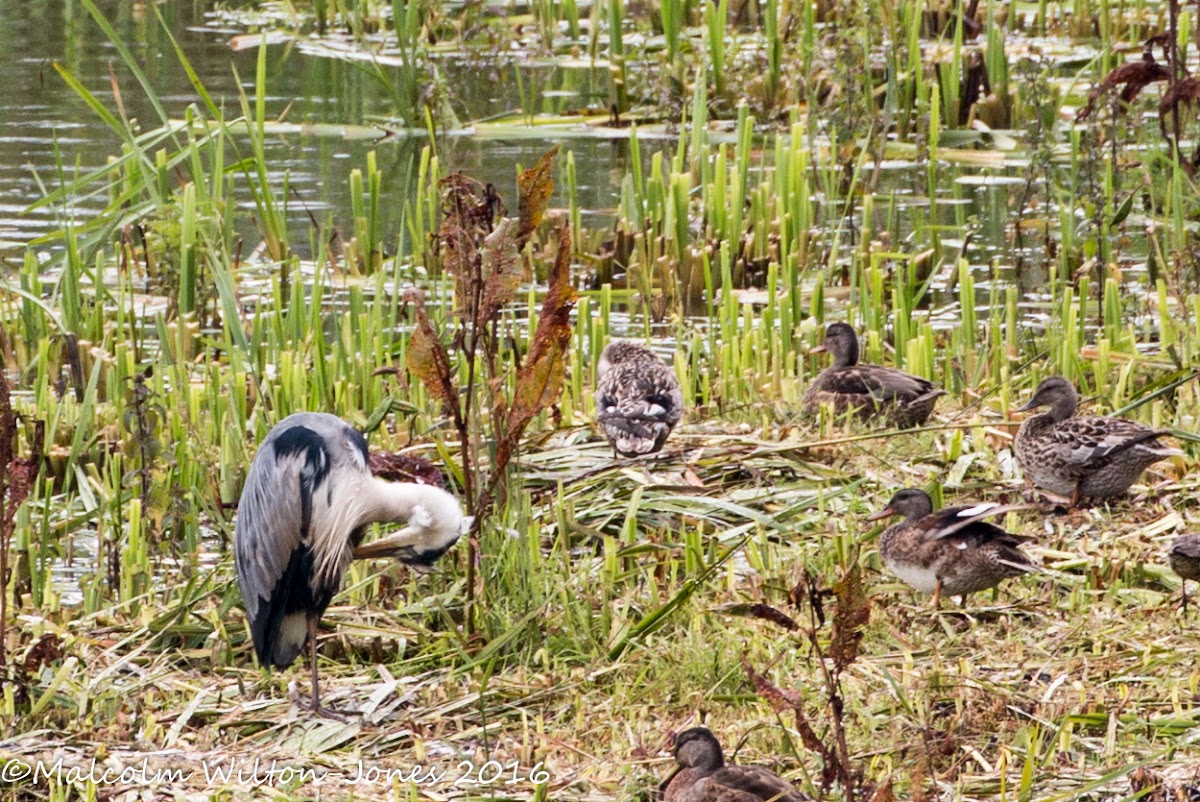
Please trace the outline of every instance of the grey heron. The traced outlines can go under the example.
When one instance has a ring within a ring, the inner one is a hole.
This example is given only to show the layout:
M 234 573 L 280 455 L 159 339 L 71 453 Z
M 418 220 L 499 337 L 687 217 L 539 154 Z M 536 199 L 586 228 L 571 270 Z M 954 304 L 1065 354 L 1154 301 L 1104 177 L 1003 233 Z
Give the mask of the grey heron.
M 308 640 L 312 674 L 311 709 L 322 716 L 331 713 L 320 706 L 316 654 L 317 626 L 353 558 L 394 557 L 408 564 L 430 566 L 459 539 L 465 521 L 458 501 L 446 491 L 427 485 L 389 482 L 371 475 L 368 465 L 368 448 L 364 436 L 336 416 L 320 413 L 296 413 L 279 422 L 264 439 L 252 463 L 238 506 L 235 529 L 236 570 L 259 663 L 276 668 L 289 667 Z M 361 546 L 367 524 L 404 521 L 407 525 L 391 536 Z
M 679 382 L 673 370 L 646 347 L 627 341 L 614 341 L 605 347 L 600 358 L 596 390 L 597 421 L 612 446 L 615 455 L 631 457 L 660 451 L 674 426 L 682 419 L 683 399 Z

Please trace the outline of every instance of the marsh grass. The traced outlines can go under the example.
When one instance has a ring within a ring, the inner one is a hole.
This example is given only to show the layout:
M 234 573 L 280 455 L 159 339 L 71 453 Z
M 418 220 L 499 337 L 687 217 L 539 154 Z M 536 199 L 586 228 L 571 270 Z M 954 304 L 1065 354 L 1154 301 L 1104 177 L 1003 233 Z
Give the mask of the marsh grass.
M 113 198 L 104 215 L 61 229 L 49 268 L 31 252 L 0 291 L 0 322 L 13 392 L 15 457 L 40 466 L 26 503 L 0 509 L 11 517 L 0 724 L 5 759 L 86 762 L 100 752 L 119 763 L 181 761 L 198 772 L 178 793 L 206 796 L 200 760 L 268 758 L 351 772 L 357 760 L 389 767 L 516 761 L 520 782 L 461 789 L 467 799 L 646 799 L 668 767 L 667 734 L 706 721 L 740 761 L 775 766 L 816 797 L 846 798 L 848 782 L 827 788 L 830 757 L 805 747 L 795 708 L 781 711 L 743 667 L 792 696 L 819 739 L 846 740 L 837 758 L 873 798 L 1121 799 L 1162 782 L 1182 794 L 1194 783 L 1199 655 L 1162 554 L 1167 541 L 1196 524 L 1195 434 L 1200 404 L 1194 368 L 1200 337 L 1200 297 L 1179 260 L 1189 247 L 1189 181 L 1183 169 L 1170 170 L 1161 206 L 1121 214 L 1116 176 L 1101 177 L 1103 210 L 1078 217 L 1069 199 L 1092 178 L 1082 132 L 1057 145 L 1040 115 L 1047 98 L 1029 100 L 1028 166 L 1005 167 L 1035 175 L 1012 218 L 1059 229 L 1035 286 L 975 265 L 944 234 L 970 225 L 937 209 L 938 195 L 953 195 L 961 164 L 994 154 L 954 147 L 956 68 L 922 71 L 911 53 L 892 60 L 896 109 L 917 105 L 905 125 L 926 126 L 913 181 L 929 208 L 871 190 L 883 141 L 859 91 L 841 98 L 827 137 L 813 137 L 813 115 L 765 137 L 749 104 L 740 104 L 729 142 L 702 135 L 720 99 L 738 91 L 735 76 L 717 77 L 747 46 L 734 36 L 726 53 L 682 75 L 702 75 L 673 148 L 642 161 L 637 126 L 628 133 L 631 157 L 612 229 L 585 230 L 571 154 L 559 161 L 571 227 L 532 223 L 509 266 L 520 275 L 484 327 L 465 321 L 446 254 L 445 169 L 435 140 L 422 152 L 401 233 L 381 231 L 379 170 L 369 159 L 354 182 L 353 245 L 335 254 L 315 223 L 309 257 L 287 236 L 288 190 L 266 163 L 263 60 L 234 120 L 209 101 L 144 133 L 90 100 L 125 145 L 108 169 L 72 179 L 46 203 L 93 191 Z M 301 408 L 332 411 L 368 431 L 372 447 L 434 458 L 473 500 L 499 467 L 498 437 L 539 331 L 544 278 L 564 252 L 581 287 L 558 403 L 535 411 L 511 443 L 505 486 L 472 537 L 426 576 L 378 563 L 355 565 L 323 623 L 320 664 L 326 697 L 363 713 L 348 723 L 309 719 L 290 704 L 302 667 L 269 674 L 255 665 L 229 557 L 233 509 L 255 448 L 275 421 Z M 866 517 L 902 486 L 924 486 L 945 503 L 1021 497 L 1009 412 L 1052 372 L 1078 382 L 1090 405 L 1176 431 L 1190 456 L 1156 465 L 1125 501 L 1068 515 L 1010 516 L 1047 570 L 938 613 L 883 570 Z M 822 362 L 808 351 L 833 319 L 848 319 L 862 330 L 865 357 L 930 377 L 949 391 L 928 427 L 897 433 L 801 416 L 800 399 Z M 671 353 L 691 410 L 660 456 L 617 462 L 592 430 L 594 367 L 605 341 L 618 335 L 652 337 Z M 832 626 L 790 594 L 806 576 L 810 601 L 853 573 L 863 578 L 871 610 L 852 660 L 829 682 Z M 419 351 L 435 339 L 454 353 L 451 394 L 433 391 Z M 1121 273 L 1135 258 L 1112 243 L 1135 217 L 1160 274 Z M 453 786 L 397 782 L 353 791 L 361 798 L 448 798 Z M 263 246 L 253 258 L 234 236 L 235 198 L 249 199 Z M 785 96 L 794 79 L 785 51 L 765 69 L 764 99 Z M 763 604 L 807 622 L 803 638 L 743 614 Z M 92 799 L 102 790 L 82 782 L 26 790 L 31 798 Z M 391 4 L 410 54 L 420 47 L 418 5 Z M 603 242 L 624 261 L 606 267 L 563 245 Z M 472 384 L 489 351 L 465 348 L 469 338 L 492 338 L 499 368 Z M 290 777 L 275 795 L 348 794 Z M 372 7 L 328 2 L 321 13 L 371 19 Z M 681 25 L 673 59 L 686 59 L 684 3 L 663 12 Z M 910 3 L 895 25 L 915 43 L 921 16 Z M 1064 25 L 1064 5 L 1043 2 L 1037 25 Z M 799 40 L 813 55 L 816 21 L 802 14 Z M 470 405 L 460 427 L 446 411 L 448 394 Z M 590 33 L 621 4 L 592 4 Z M 424 291 L 428 318 L 421 318 L 405 288 Z M 767 29 L 782 49 L 791 43 L 776 19 Z M 390 235 L 409 256 L 384 258 Z M 145 291 L 155 271 L 170 280 Z

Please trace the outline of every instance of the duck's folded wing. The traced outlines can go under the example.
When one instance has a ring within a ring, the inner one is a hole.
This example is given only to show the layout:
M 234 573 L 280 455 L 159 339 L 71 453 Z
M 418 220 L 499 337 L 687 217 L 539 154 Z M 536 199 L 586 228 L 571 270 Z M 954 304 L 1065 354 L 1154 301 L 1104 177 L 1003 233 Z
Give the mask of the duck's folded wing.
M 601 387 L 597 397 L 598 419 L 602 422 L 610 418 L 620 418 L 644 424 L 665 423 L 672 426 L 682 418 L 683 401 L 680 388 L 672 373 L 668 375 L 664 367 L 663 375 L 642 376 L 632 377 L 627 374 L 616 378 L 627 381 L 614 381 Z
M 809 798 L 777 775 L 761 767 L 728 765 L 711 774 L 707 779 L 711 785 L 720 787 L 725 796 L 713 796 L 714 802 L 719 799 L 723 802 L 810 802 Z
M 946 508 L 927 518 L 929 524 L 923 527 L 922 538 L 928 540 L 938 540 L 954 536 L 967 537 L 983 542 L 1008 539 L 1014 545 L 1031 540 L 1027 537 L 1013 534 L 996 525 L 986 522 L 988 518 L 1006 514 L 1011 511 L 1038 509 L 1033 505 L 1023 504 L 1005 505 L 993 503 L 985 503 L 977 505 Z
M 1068 465 L 1080 467 L 1102 463 L 1117 454 L 1142 443 L 1159 452 L 1165 457 L 1180 453 L 1177 449 L 1169 448 L 1155 442 L 1160 437 L 1169 435 L 1168 431 L 1151 429 L 1134 422 L 1116 418 L 1083 417 L 1067 419 L 1054 428 L 1052 434 L 1057 453 Z
M 868 395 L 878 402 L 901 400 L 910 401 L 931 394 L 940 394 L 944 392 L 935 387 L 930 381 L 889 367 L 870 365 L 859 365 L 847 372 L 845 377 L 848 385 L 857 385 L 856 389 L 846 391 Z

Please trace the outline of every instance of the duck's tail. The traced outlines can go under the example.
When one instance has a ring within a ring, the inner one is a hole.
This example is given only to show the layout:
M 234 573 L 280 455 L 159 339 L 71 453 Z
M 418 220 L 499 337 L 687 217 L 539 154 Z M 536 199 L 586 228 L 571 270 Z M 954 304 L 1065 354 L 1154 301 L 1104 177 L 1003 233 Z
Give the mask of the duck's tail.
M 671 426 L 659 418 L 651 416 L 627 415 L 613 412 L 598 416 L 599 424 L 616 451 L 623 456 L 630 457 L 653 453 L 660 450 L 671 430 Z

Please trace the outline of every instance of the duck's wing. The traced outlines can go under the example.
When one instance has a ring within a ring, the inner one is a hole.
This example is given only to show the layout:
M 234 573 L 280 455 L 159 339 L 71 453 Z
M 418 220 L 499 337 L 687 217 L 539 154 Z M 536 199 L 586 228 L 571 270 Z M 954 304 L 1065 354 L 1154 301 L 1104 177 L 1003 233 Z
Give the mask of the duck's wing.
M 983 519 L 1015 510 L 1033 509 L 1033 505 L 1005 505 L 987 503 L 978 505 L 946 508 L 923 520 L 931 522 L 923 528 L 922 539 L 928 548 L 944 548 L 953 547 L 957 553 L 977 552 L 987 554 L 986 560 L 1006 565 L 1017 571 L 1036 574 L 1042 570 L 1019 548 L 1021 544 L 1032 541 L 1031 537 L 1014 534 Z
M 597 409 L 600 415 L 617 414 L 640 419 L 677 423 L 682 416 L 683 402 L 681 389 L 677 378 L 672 370 L 660 362 L 652 362 L 618 366 L 605 375 L 598 384 L 596 392 Z
M 1007 532 L 1002 527 L 989 523 L 986 519 L 1013 511 L 1036 509 L 1033 505 L 1022 504 L 1006 505 L 988 502 L 976 505 L 945 508 L 928 516 L 918 523 L 924 540 L 943 540 L 949 538 L 959 538 L 964 545 L 977 546 L 992 542 L 1015 546 L 1025 542 L 1030 542 L 1032 538 Z
M 896 369 L 883 366 L 859 364 L 826 372 L 821 389 L 827 392 L 868 397 L 877 402 L 911 401 L 931 395 L 939 395 L 945 393 L 927 380 Z
M 706 777 L 704 802 L 810 802 L 809 798 L 773 772 L 759 767 L 749 766 L 727 765 Z
M 1137 445 L 1163 458 L 1183 454 L 1177 449 L 1167 447 L 1157 442 L 1157 438 L 1170 435 L 1168 431 L 1151 429 L 1135 422 L 1118 418 L 1096 417 L 1078 417 L 1065 419 L 1046 432 L 1045 436 L 1057 455 L 1069 469 L 1091 469 L 1105 464 L 1117 455 Z

